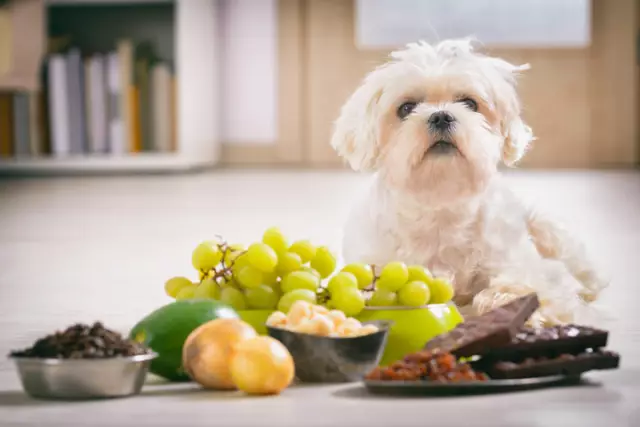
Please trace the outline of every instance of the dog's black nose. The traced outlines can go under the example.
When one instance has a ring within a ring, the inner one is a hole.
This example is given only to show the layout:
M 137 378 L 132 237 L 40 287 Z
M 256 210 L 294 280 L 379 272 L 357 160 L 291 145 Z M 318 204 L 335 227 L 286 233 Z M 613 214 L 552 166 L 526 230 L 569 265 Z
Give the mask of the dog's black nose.
M 428 124 L 435 129 L 443 131 L 449 129 L 455 121 L 455 117 L 448 112 L 444 111 L 439 111 L 434 113 L 430 116 L 428 120 Z

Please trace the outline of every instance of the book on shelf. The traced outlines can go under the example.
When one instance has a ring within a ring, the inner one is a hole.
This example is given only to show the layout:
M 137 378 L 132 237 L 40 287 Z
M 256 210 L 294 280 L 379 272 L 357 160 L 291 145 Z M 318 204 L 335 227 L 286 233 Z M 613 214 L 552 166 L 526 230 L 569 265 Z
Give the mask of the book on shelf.
M 161 63 L 154 65 L 151 71 L 152 102 L 151 103 L 151 137 L 155 144 L 155 149 L 162 152 L 171 151 L 173 143 L 172 118 L 173 113 L 172 109 L 173 97 L 172 77 L 168 65 Z
M 136 152 L 132 104 L 133 80 L 133 43 L 129 40 L 120 40 L 117 45 L 118 64 L 119 74 L 119 85 L 120 93 L 119 100 L 121 115 L 123 126 L 124 145 L 127 152 Z
M 38 156 L 45 152 L 43 145 L 43 129 L 41 129 L 41 120 L 40 116 L 42 113 L 41 108 L 42 96 L 39 90 L 27 94 L 28 100 L 28 122 L 29 154 L 32 156 Z
M 12 98 L 13 98 L 13 153 L 16 157 L 22 157 L 30 155 L 31 148 L 30 145 L 29 100 L 29 93 L 15 93 Z
M 48 61 L 48 87 L 48 106 L 49 120 L 51 131 L 51 154 L 55 156 L 64 156 L 71 153 L 71 135 L 69 113 L 69 92 L 67 82 L 67 58 L 62 54 L 54 54 L 49 56 Z
M 68 107 L 69 131 L 70 135 L 69 148 L 71 154 L 81 154 L 87 152 L 86 135 L 86 123 L 83 76 L 83 64 L 81 59 L 80 50 L 73 48 L 68 51 L 66 56 L 67 64 L 66 69 L 67 73 Z
M 12 157 L 13 153 L 13 106 L 12 95 L 4 92 L 0 92 L 0 158 Z
M 88 143 L 89 151 L 95 153 L 107 153 L 109 149 L 108 120 L 108 89 L 107 80 L 108 66 L 105 55 L 100 54 L 96 54 L 86 59 L 85 88 L 86 86 L 87 123 Z
M 122 154 L 126 153 L 128 148 L 125 136 L 125 132 L 124 111 L 122 107 L 121 99 L 127 95 L 121 83 L 121 75 L 119 63 L 120 61 L 119 55 L 115 52 L 111 52 L 107 56 L 106 72 L 107 76 L 107 111 L 109 151 L 114 154 Z
M 14 93 L 4 92 L 0 94 L 0 158 L 37 156 L 45 150 L 43 138 L 43 132 L 47 130 L 41 124 L 43 111 L 41 105 L 43 99 L 40 91 L 23 91 Z
M 129 131 L 130 153 L 138 153 L 142 151 L 141 134 L 140 112 L 139 103 L 139 92 L 137 86 L 130 86 L 129 88 L 127 101 L 129 106 L 129 122 L 130 126 Z
M 91 52 L 84 55 L 69 39 L 60 38 L 50 41 L 51 51 L 43 63 L 41 74 L 41 90 L 0 92 L 0 158 L 50 155 L 60 157 L 71 155 L 96 154 L 123 155 L 142 152 L 168 152 L 176 149 L 176 98 L 175 77 L 170 65 L 157 57 L 149 43 L 135 43 L 129 40 L 119 41 L 111 52 Z

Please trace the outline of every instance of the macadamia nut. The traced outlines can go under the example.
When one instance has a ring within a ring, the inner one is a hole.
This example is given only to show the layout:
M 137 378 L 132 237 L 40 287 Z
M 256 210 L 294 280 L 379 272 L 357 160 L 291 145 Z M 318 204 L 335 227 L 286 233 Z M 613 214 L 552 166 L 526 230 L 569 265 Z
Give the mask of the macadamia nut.
M 323 306 L 310 304 L 309 302 L 299 300 L 292 305 L 287 315 L 279 311 L 272 313 L 267 320 L 266 324 L 271 327 L 275 327 L 284 328 L 299 333 L 303 333 L 321 336 L 338 337 L 354 337 L 378 332 L 379 329 L 374 325 L 369 324 L 364 326 L 356 319 L 348 317 L 342 312 L 338 310 L 329 310 Z

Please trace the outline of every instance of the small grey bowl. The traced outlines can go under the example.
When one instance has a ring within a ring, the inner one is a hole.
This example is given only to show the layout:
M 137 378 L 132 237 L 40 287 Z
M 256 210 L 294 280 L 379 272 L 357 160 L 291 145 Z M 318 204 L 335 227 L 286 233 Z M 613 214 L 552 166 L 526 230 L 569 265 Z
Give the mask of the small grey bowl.
M 267 326 L 268 333 L 272 337 L 283 343 L 292 355 L 295 365 L 296 377 L 303 382 L 320 383 L 336 383 L 360 381 L 374 368 L 378 365 L 385 348 L 391 322 L 381 321 L 363 322 L 363 324 L 373 324 L 379 327 L 379 331 L 371 334 L 355 337 L 326 337 L 296 332 L 280 328 Z
M 118 357 L 99 359 L 47 359 L 27 357 L 10 357 L 16 364 L 19 376 L 26 393 L 35 398 L 76 400 L 123 397 L 139 394 L 143 385 L 150 365 L 150 363 L 158 354 L 151 353 L 127 357 Z

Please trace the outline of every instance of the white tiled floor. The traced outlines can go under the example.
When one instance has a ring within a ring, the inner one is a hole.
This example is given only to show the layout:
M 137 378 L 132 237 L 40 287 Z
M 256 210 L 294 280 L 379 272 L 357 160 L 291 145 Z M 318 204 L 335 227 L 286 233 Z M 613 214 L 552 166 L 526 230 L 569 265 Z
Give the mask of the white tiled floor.
M 74 321 L 103 320 L 108 326 L 124 329 L 154 308 L 168 301 L 161 290 L 164 280 L 171 275 L 190 274 L 190 251 L 197 242 L 219 233 L 231 241 L 250 242 L 269 226 L 278 225 L 293 238 L 306 237 L 340 250 L 341 227 L 353 196 L 367 183 L 364 177 L 345 172 L 260 172 L 224 171 L 199 175 L 0 181 L 0 352 L 28 344 L 30 339 Z M 0 425 L 134 425 L 131 415 L 142 415 L 139 425 L 211 425 L 211 417 L 224 425 L 390 425 L 425 425 L 426 419 L 438 420 L 439 425 L 489 425 L 565 426 L 640 425 L 639 413 L 629 419 L 640 398 L 640 319 L 638 315 L 640 263 L 640 173 L 630 172 L 560 173 L 522 172 L 510 174 L 514 186 L 542 207 L 569 221 L 569 226 L 581 235 L 603 266 L 613 274 L 614 282 L 602 299 L 615 317 L 605 326 L 612 328 L 611 346 L 623 352 L 623 370 L 589 375 L 603 382 L 601 386 L 457 399 L 415 400 L 370 398 L 353 386 L 291 388 L 281 397 L 255 400 L 210 393 L 194 394 L 152 389 L 139 398 L 86 404 L 32 403 L 21 394 L 12 366 L 5 360 L 0 361 Z

